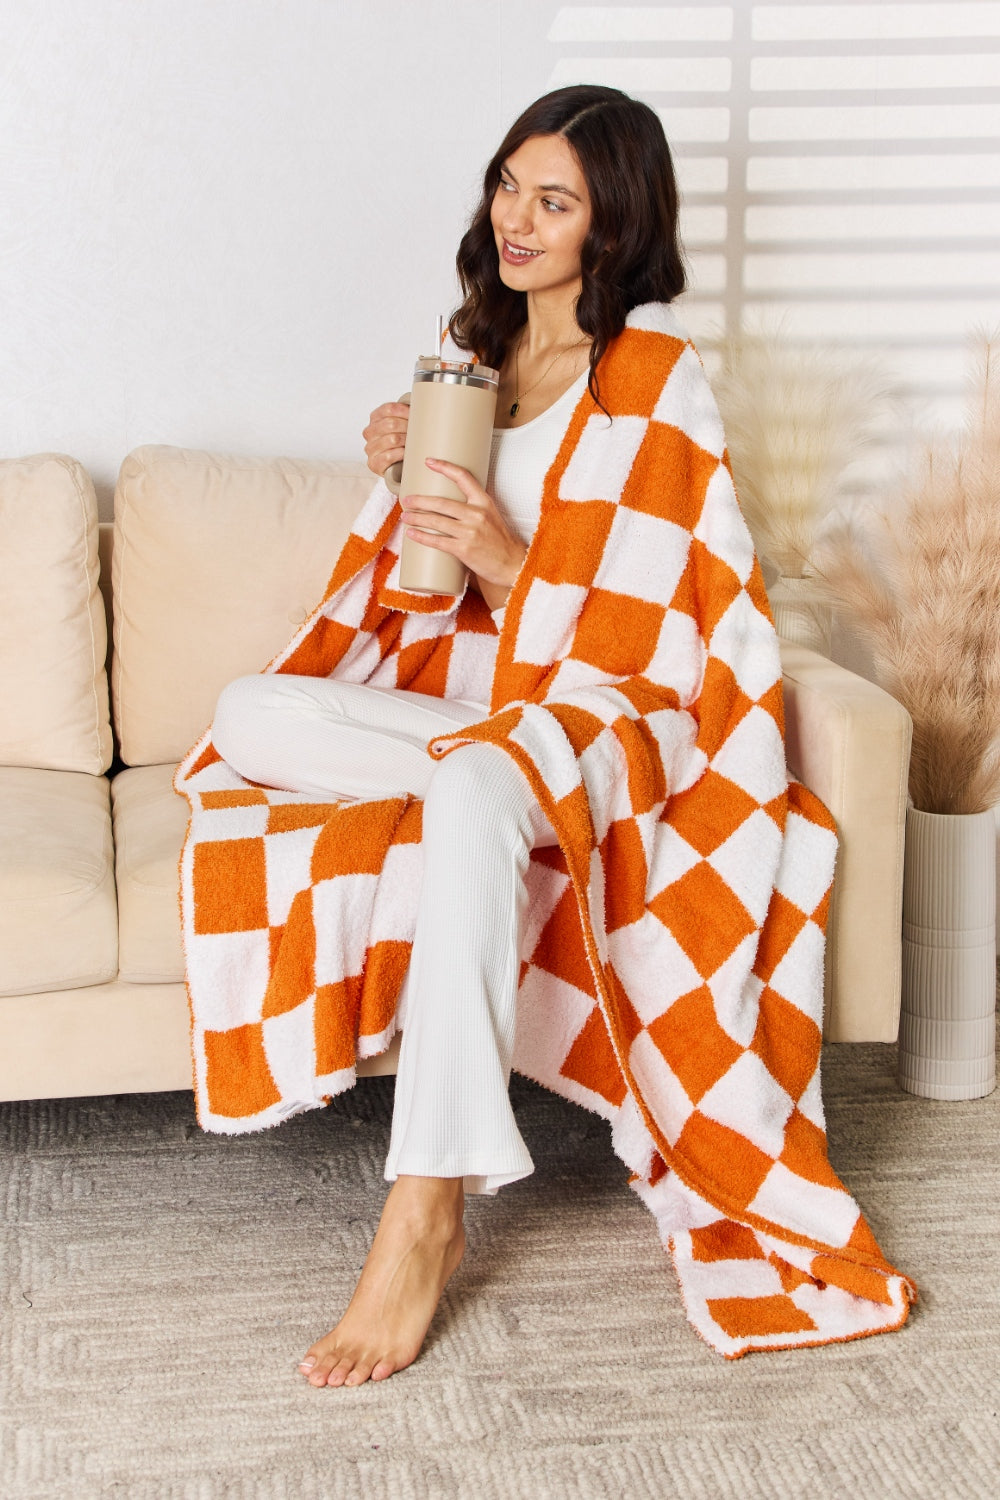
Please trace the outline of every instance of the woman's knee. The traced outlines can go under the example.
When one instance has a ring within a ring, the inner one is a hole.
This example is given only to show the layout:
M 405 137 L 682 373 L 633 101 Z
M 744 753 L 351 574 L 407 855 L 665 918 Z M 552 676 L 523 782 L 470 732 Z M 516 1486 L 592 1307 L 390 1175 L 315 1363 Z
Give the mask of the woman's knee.
M 498 747 L 486 744 L 474 744 L 460 747 L 447 755 L 435 768 L 425 800 L 424 819 L 429 825 L 451 829 L 458 835 L 474 830 L 477 837 L 489 837 L 493 834 L 507 832 L 513 837 L 518 834 L 530 844 L 537 842 L 537 804 L 527 779 L 511 757 Z
M 218 699 L 212 726 L 212 739 L 216 749 L 232 764 L 236 764 L 247 747 L 253 746 L 259 741 L 262 717 L 275 707 L 280 694 L 269 674 L 256 674 L 233 680 L 222 689 Z

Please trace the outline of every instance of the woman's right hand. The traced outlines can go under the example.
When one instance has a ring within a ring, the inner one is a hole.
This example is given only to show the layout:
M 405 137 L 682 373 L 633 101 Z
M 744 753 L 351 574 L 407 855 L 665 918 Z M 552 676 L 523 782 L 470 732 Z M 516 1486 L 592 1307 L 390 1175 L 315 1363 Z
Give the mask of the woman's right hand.
M 409 406 L 402 402 L 390 402 L 380 406 L 371 413 L 369 423 L 363 433 L 368 468 L 380 478 L 390 465 L 403 460 L 405 439 L 409 415 Z

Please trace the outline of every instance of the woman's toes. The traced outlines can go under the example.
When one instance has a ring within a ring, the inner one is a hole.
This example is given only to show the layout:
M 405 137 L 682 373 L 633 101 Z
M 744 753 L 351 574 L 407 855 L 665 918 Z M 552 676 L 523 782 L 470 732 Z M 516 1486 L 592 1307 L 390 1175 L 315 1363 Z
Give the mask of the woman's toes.
M 357 1386 L 366 1382 L 370 1377 L 372 1370 L 372 1360 L 362 1358 L 357 1361 L 346 1377 L 344 1384 L 348 1386 Z
M 380 1381 L 385 1379 L 395 1373 L 398 1367 L 392 1362 L 385 1360 L 380 1360 L 372 1367 L 370 1378 L 374 1381 Z
M 354 1367 L 355 1362 L 352 1358 L 342 1357 L 330 1369 L 325 1382 L 328 1386 L 339 1387 L 345 1384 L 348 1376 Z
M 304 1357 L 298 1367 L 300 1373 L 313 1385 L 318 1387 L 326 1384 L 328 1374 L 337 1357 L 334 1353 L 325 1353 L 320 1349 L 314 1346 Z

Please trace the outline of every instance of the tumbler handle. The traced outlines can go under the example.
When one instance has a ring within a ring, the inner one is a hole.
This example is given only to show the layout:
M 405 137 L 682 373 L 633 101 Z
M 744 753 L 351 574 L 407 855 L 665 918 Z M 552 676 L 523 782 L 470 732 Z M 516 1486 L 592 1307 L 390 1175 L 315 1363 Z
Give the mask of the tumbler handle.
M 383 480 L 392 493 L 399 495 L 401 485 L 403 466 L 403 461 L 398 461 L 388 466 L 383 475 Z M 410 405 L 412 392 L 408 391 L 399 397 L 399 403 Z

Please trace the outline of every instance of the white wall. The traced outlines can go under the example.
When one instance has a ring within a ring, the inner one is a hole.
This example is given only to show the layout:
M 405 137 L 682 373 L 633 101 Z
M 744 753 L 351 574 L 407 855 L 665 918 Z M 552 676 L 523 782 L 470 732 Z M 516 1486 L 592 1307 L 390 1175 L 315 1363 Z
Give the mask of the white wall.
M 700 338 L 780 310 L 792 336 L 832 338 L 884 350 L 921 421 L 954 420 L 969 324 L 1000 321 L 1000 5 L 992 0 L 869 4 L 564 6 L 540 0 L 25 0 L 5 0 L 0 12 L 0 454 L 68 450 L 91 469 L 107 513 L 118 462 L 131 447 L 150 440 L 255 453 L 354 456 L 369 408 L 406 387 L 412 357 L 427 347 L 436 314 L 454 301 L 453 253 L 485 162 L 509 119 L 555 83 L 590 80 L 619 84 L 662 111 L 687 194 L 684 224 L 695 279 L 687 317 Z
M 434 316 L 454 299 L 453 256 L 478 179 L 505 117 L 546 87 L 550 47 L 522 56 L 519 18 L 531 16 L 530 37 L 544 36 L 553 6 L 447 0 L 363 0 L 87 0 L 6 0 L 0 10 L 0 454 L 64 449 L 82 460 L 98 482 L 106 512 L 119 462 L 131 446 L 158 441 L 255 453 L 344 456 L 360 454 L 359 433 L 371 406 L 407 387 L 412 359 L 433 341 Z

